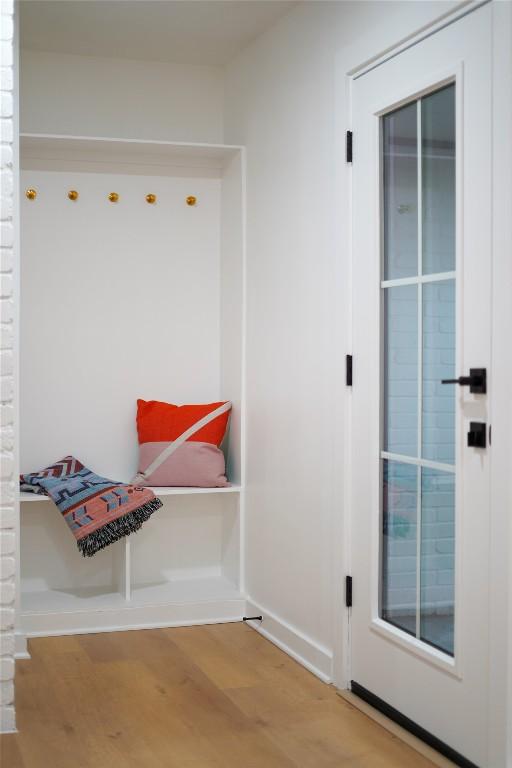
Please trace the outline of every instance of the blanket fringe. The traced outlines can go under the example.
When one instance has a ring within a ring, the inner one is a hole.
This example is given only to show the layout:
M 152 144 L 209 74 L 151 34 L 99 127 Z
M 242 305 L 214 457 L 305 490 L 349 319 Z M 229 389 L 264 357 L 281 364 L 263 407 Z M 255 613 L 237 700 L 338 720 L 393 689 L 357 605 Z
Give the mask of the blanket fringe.
M 158 498 L 154 498 L 136 509 L 108 523 L 102 527 L 77 541 L 77 546 L 84 557 L 91 557 L 99 551 L 122 538 L 140 529 L 144 522 L 146 522 L 155 511 L 162 507 L 162 501 Z

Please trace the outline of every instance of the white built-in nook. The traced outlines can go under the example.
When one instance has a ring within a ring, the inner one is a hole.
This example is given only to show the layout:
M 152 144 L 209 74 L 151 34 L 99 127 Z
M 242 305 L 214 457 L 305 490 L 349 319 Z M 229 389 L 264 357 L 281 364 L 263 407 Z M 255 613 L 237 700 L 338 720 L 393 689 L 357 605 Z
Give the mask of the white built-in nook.
M 21 353 L 20 357 L 21 471 L 30 473 L 72 453 L 96 473 L 127 483 L 137 471 L 136 398 L 179 403 L 197 403 L 231 399 L 233 407 L 226 453 L 229 488 L 155 488 L 164 504 L 138 532 L 89 558 L 82 558 L 67 527 L 52 501 L 21 493 L 21 635 L 28 636 L 240 620 L 243 614 L 243 561 L 244 404 L 243 389 L 244 307 L 244 161 L 241 147 L 62 136 L 25 135 L 21 137 Z M 35 198 L 26 197 L 26 189 L 36 190 Z M 67 195 L 72 189 L 79 194 L 75 201 Z M 118 193 L 117 203 L 108 199 L 111 192 Z

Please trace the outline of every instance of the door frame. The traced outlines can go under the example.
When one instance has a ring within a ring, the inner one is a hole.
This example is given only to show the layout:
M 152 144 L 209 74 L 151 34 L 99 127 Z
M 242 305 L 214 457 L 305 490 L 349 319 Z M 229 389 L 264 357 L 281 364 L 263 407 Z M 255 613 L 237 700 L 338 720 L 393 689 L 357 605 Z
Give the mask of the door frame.
M 490 654 L 493 661 L 489 668 L 489 749 L 493 767 L 502 768 L 512 763 L 512 732 L 507 733 L 507 723 L 512 721 L 512 559 L 507 556 L 512 550 L 512 496 L 510 435 L 512 430 L 512 411 L 508 381 L 512 381 L 512 352 L 509 342 L 509 329 L 512 322 L 510 295 L 512 287 L 512 262 L 509 245 L 512 241 L 512 151 L 509 140 L 512 130 L 512 98 L 506 77 L 499 77 L 503 72 L 512 71 L 512 3 L 493 0 L 469 0 L 392 46 L 350 66 L 339 65 L 338 84 L 342 103 L 338 104 L 338 124 L 340 147 L 338 155 L 339 203 L 346 212 L 345 229 L 341 236 L 342 268 L 347 287 L 342 294 L 347 306 L 343 320 L 338 318 L 339 334 L 345 353 L 354 355 L 354 387 L 357 386 L 357 352 L 352 343 L 352 261 L 354 257 L 352 246 L 352 183 L 353 165 L 346 164 L 341 144 L 352 125 L 353 86 L 354 80 L 487 3 L 493 6 L 492 32 L 493 36 L 492 192 L 493 198 L 492 223 L 492 280 L 493 304 L 491 311 L 492 355 L 490 370 L 492 408 L 490 421 L 494 426 L 492 438 L 490 522 L 490 592 L 492 596 L 489 607 Z M 352 569 L 351 557 L 352 439 L 354 429 L 351 390 L 347 387 L 338 426 L 343 431 L 336 445 L 336 463 L 342 467 L 343 487 L 337 489 L 337 507 L 339 511 L 336 534 L 333 538 L 335 568 L 333 678 L 334 685 L 341 690 L 350 689 L 350 609 L 345 607 L 344 584 Z M 357 170 L 357 137 L 354 137 L 354 163 Z M 357 600 L 357 585 L 354 585 L 354 600 Z

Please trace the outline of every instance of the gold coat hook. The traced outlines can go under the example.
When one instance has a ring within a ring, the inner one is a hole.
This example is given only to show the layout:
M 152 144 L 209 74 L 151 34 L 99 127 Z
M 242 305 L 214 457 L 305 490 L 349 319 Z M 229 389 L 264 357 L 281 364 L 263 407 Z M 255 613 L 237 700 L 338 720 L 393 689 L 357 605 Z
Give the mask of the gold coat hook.
M 186 202 L 188 206 L 192 206 L 196 205 L 197 201 L 197 199 L 195 196 L 191 195 L 186 198 Z
M 156 203 L 156 199 L 157 199 L 155 194 L 150 193 L 148 194 L 147 194 L 145 200 L 146 198 L 147 203 L 152 204 Z
M 36 189 L 32 188 L 28 188 L 25 193 L 28 200 L 33 200 L 37 197 L 37 193 Z
M 79 195 L 79 193 L 75 190 L 69 190 L 68 193 L 68 197 L 71 201 L 75 201 L 78 199 Z
M 118 202 L 119 198 L 119 194 L 116 192 L 111 192 L 110 194 L 109 192 L 108 198 L 110 201 L 115 203 Z

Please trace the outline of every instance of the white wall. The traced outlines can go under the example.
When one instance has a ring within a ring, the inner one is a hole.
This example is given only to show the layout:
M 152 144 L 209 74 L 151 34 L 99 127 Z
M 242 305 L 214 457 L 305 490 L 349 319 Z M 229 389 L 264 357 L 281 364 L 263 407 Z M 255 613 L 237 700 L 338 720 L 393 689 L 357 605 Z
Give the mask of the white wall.
M 127 481 L 136 474 L 138 449 L 135 422 L 137 398 L 170 402 L 213 402 L 220 398 L 220 179 L 23 170 L 21 177 L 22 188 L 34 187 L 39 193 L 33 202 L 23 196 L 20 204 L 23 239 L 21 318 L 20 331 L 21 472 L 33 471 L 71 453 L 99 474 Z M 79 189 L 80 197 L 76 204 L 67 200 L 67 189 Z M 115 205 L 107 200 L 107 191 L 116 189 L 121 197 Z M 185 197 L 193 191 L 199 203 L 192 207 L 185 204 Z M 157 203 L 149 206 L 144 199 L 148 191 L 157 194 Z
M 23 50 L 21 56 L 20 83 L 20 119 L 22 132 L 107 136 L 129 138 L 215 143 L 222 143 L 223 123 L 222 105 L 223 91 L 222 69 L 217 67 L 159 63 L 36 52 Z
M 248 405 L 247 486 L 247 590 L 253 603 L 275 616 L 267 625 L 284 642 L 318 668 L 329 677 L 335 636 L 333 601 L 342 599 L 341 552 L 343 405 L 345 394 L 342 360 L 349 349 L 346 311 L 350 273 L 340 243 L 346 242 L 347 200 L 341 190 L 347 188 L 343 158 L 344 131 L 349 125 L 344 73 L 458 5 L 444 2 L 312 2 L 299 5 L 230 64 L 226 74 L 225 141 L 247 144 L 247 293 L 247 401 Z

